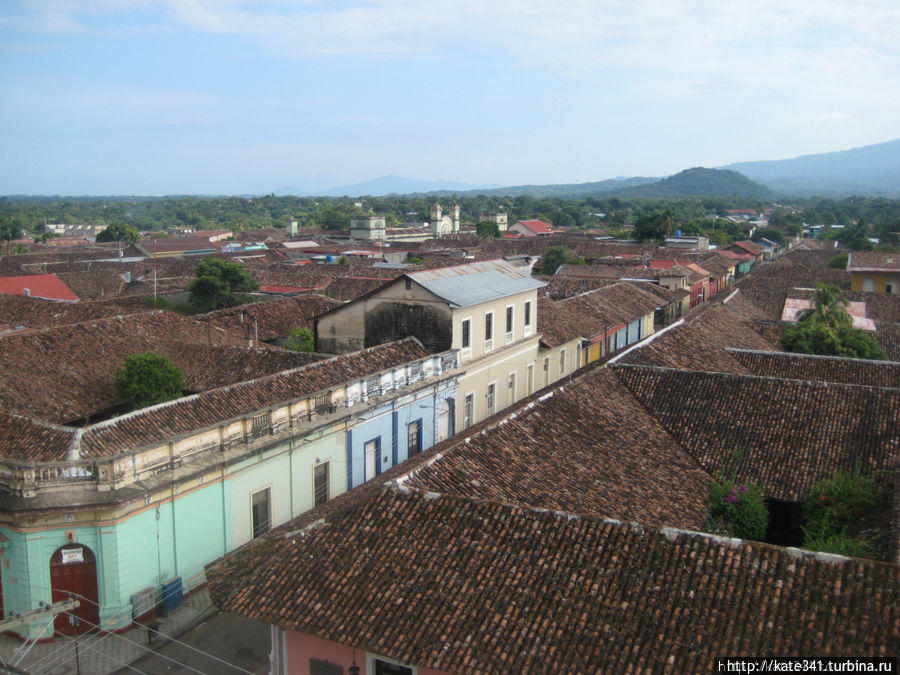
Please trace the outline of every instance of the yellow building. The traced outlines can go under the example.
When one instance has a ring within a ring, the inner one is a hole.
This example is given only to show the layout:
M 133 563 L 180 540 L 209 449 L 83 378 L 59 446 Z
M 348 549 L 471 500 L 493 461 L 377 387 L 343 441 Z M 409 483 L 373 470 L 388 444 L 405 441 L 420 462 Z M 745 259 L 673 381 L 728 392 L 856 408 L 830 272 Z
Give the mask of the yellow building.
M 881 251 L 865 251 L 863 252 L 853 252 L 849 254 L 847 270 L 851 278 L 851 290 L 856 291 L 898 294 L 900 290 L 900 254 Z

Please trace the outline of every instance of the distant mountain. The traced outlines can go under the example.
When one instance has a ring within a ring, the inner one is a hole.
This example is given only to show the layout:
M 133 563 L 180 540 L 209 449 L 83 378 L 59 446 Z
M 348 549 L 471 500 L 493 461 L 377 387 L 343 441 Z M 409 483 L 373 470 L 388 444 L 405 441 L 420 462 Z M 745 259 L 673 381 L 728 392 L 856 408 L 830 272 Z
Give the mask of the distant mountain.
M 602 181 L 571 184 L 524 185 L 474 190 L 468 192 L 467 196 L 472 196 L 477 194 L 507 196 L 513 197 L 522 195 L 526 195 L 536 198 L 554 197 L 569 198 L 580 198 L 610 193 L 628 187 L 642 185 L 657 182 L 659 178 L 647 177 L 634 177 L 624 178 L 620 177 Z
M 644 197 L 695 196 L 713 197 L 770 198 L 774 196 L 773 192 L 765 186 L 751 180 L 736 171 L 704 168 L 697 167 L 685 170 L 653 183 L 623 188 L 610 193 L 607 195 L 623 198 Z
M 843 151 L 801 156 L 793 159 L 736 163 L 721 168 L 738 171 L 778 192 L 799 196 L 839 196 L 856 195 L 900 197 L 900 139 Z
M 392 194 L 400 194 L 427 193 L 440 191 L 451 192 L 461 192 L 482 188 L 475 184 L 447 181 L 425 181 L 389 175 L 352 185 L 335 187 L 317 191 L 300 190 L 295 188 L 280 188 L 275 191 L 275 195 L 284 195 L 338 197 L 382 196 Z M 488 189 L 496 187 L 496 185 L 484 186 Z

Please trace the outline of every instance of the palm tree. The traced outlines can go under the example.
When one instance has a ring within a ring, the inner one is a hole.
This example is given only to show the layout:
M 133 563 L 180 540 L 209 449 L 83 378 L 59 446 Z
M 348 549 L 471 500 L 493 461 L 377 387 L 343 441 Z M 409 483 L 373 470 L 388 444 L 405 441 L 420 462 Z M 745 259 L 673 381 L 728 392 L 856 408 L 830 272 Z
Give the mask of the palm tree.
M 798 320 L 820 323 L 832 328 L 852 325 L 852 319 L 847 311 L 850 302 L 836 285 L 830 284 L 818 284 L 811 300 L 811 307 L 798 314 Z
M 7 254 L 9 254 L 11 242 L 14 239 L 21 237 L 21 231 L 19 227 L 11 222 L 2 222 L 0 225 L 0 239 L 3 239 L 6 243 Z

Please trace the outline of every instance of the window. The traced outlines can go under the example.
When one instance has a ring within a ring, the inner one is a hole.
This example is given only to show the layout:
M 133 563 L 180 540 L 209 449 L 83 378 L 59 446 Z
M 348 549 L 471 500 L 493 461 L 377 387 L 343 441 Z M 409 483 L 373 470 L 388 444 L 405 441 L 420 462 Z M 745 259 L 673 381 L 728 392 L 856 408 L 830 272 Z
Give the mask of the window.
M 316 414 L 325 414 L 329 413 L 331 408 L 330 401 L 330 392 L 325 392 L 316 395 L 315 400 L 315 410 Z
M 464 319 L 461 324 L 461 348 L 466 349 L 470 348 L 470 339 L 471 319 Z
M 508 377 L 508 381 L 507 386 L 508 390 L 507 397 L 507 405 L 511 405 L 515 402 L 516 398 L 516 373 L 510 373 Z
M 318 506 L 328 501 L 329 495 L 329 462 L 325 462 L 314 466 L 314 506 Z
M 526 368 L 526 393 L 529 395 L 534 392 L 534 363 L 529 363 Z
M 508 344 L 514 341 L 514 306 L 506 306 L 506 343 Z
M 580 344 L 576 346 L 576 360 L 575 367 L 576 369 L 582 366 L 582 362 L 583 354 L 582 346 Z
M 422 425 L 422 420 L 418 420 L 408 424 L 408 457 L 412 457 L 422 451 L 422 439 L 421 435 Z
M 559 370 L 561 374 L 565 372 L 566 368 L 566 354 L 564 348 L 560 350 L 559 359 Z
M 371 667 L 366 671 L 378 675 L 415 675 L 415 671 L 413 667 L 407 666 L 389 659 L 377 657 L 371 657 Z
M 464 397 L 464 413 L 463 428 L 466 428 L 472 425 L 474 414 L 474 394 L 470 393 Z
M 251 429 L 251 437 L 255 439 L 268 433 L 270 425 L 270 420 L 269 413 L 264 413 L 266 414 L 259 415 L 252 418 Z
M 375 477 L 379 471 L 378 459 L 381 447 L 380 437 L 369 441 L 364 444 L 364 480 L 367 481 Z
M 546 356 L 543 361 L 543 386 L 547 386 L 549 383 L 550 356 Z
M 493 347 L 493 312 L 487 312 L 485 315 L 485 345 L 484 347 L 485 351 L 490 351 Z
M 495 397 L 496 383 L 491 383 L 487 386 L 486 401 L 486 416 L 490 416 L 494 414 L 495 410 Z
M 270 528 L 271 523 L 270 508 L 270 488 L 265 488 L 256 492 L 251 494 L 251 505 L 252 537 L 256 538 L 267 532 Z
M 524 305 L 524 324 L 527 329 L 531 327 L 531 313 L 532 301 L 526 301 Z
M 377 396 L 381 394 L 381 380 L 380 376 L 376 375 L 367 379 L 366 384 L 366 393 L 367 397 Z

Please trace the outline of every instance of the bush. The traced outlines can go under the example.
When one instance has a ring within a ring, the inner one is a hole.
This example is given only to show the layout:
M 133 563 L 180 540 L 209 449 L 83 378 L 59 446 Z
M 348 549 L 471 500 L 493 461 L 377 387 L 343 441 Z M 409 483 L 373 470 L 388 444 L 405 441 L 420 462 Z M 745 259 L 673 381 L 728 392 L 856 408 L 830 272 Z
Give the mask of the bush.
M 825 532 L 813 532 L 805 531 L 804 545 L 807 549 L 851 557 L 871 557 L 874 552 L 873 548 L 865 541 L 852 538 L 842 533 L 838 534 Z
M 745 539 L 764 540 L 768 525 L 768 508 L 761 490 L 753 483 L 740 483 L 726 479 L 720 479 L 711 485 L 711 517 L 704 529 L 715 534 L 725 534 Z
M 837 472 L 833 478 L 816 482 L 811 488 L 802 507 L 807 531 L 821 537 L 831 534 L 844 534 L 849 525 L 882 508 L 884 501 L 880 493 L 878 486 L 872 478 L 861 474 L 858 469 L 848 472 Z
M 309 328 L 305 327 L 297 327 L 291 331 L 288 337 L 284 342 L 282 346 L 287 349 L 302 352 L 314 352 L 315 340 L 313 331 Z
M 843 253 L 835 256 L 829 261 L 828 266 L 829 268 L 838 269 L 846 269 L 848 262 L 848 253 Z

